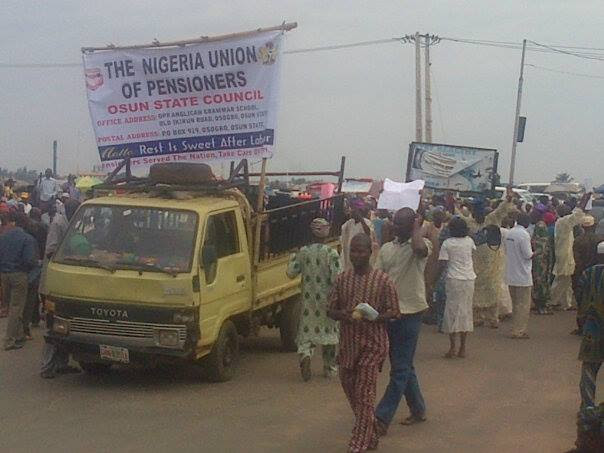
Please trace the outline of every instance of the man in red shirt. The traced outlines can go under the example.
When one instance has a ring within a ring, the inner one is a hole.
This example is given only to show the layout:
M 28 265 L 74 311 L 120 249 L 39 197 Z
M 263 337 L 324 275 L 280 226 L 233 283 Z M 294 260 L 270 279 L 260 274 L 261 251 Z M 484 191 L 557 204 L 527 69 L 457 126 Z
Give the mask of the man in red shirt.
M 372 251 L 372 243 L 370 237 L 362 233 L 352 239 L 350 249 L 350 260 L 354 268 L 338 276 L 331 293 L 328 316 L 340 322 L 339 362 L 341 383 L 356 418 L 349 446 L 349 452 L 361 452 L 377 448 L 379 438 L 375 429 L 374 408 L 375 404 L 377 376 L 388 353 L 389 347 L 386 325 L 388 320 L 400 316 L 398 299 L 394 285 L 388 275 L 381 271 L 373 269 L 369 264 Z M 356 307 L 362 303 L 368 304 L 378 313 L 375 319 L 369 321 L 369 316 L 361 313 Z

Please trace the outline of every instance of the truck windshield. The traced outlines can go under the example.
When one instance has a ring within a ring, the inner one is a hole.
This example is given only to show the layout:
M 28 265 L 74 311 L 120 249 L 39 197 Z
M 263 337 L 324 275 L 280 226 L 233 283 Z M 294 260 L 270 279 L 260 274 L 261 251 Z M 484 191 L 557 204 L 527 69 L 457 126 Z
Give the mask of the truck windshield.
M 190 271 L 194 248 L 195 235 L 197 228 L 197 214 L 190 211 L 134 207 L 128 206 L 88 205 L 83 207 L 77 212 L 55 257 L 54 261 L 59 263 L 91 267 L 98 267 L 109 270 L 126 269 L 173 273 Z

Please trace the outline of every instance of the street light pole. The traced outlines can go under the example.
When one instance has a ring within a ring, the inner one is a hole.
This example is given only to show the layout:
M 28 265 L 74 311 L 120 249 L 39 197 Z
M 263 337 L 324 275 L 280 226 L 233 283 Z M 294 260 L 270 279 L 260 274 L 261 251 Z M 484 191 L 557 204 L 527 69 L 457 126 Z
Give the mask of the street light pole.
M 523 43 L 521 60 L 520 73 L 518 84 L 517 99 L 515 118 L 514 125 L 514 132 L 511 155 L 510 171 L 509 180 L 509 184 L 513 186 L 514 180 L 515 166 L 517 145 L 518 137 L 519 121 L 521 106 L 522 93 L 523 85 L 523 76 L 525 59 L 526 47 L 527 40 L 524 38 Z

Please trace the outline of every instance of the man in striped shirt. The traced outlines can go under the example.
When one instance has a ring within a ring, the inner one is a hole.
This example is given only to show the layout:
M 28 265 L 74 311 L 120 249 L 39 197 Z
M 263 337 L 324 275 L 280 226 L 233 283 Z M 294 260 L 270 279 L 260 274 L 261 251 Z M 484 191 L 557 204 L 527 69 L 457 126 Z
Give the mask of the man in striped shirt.
M 349 452 L 361 452 L 377 448 L 379 439 L 375 427 L 374 409 L 376 394 L 377 376 L 388 353 L 389 346 L 386 325 L 388 320 L 399 316 L 398 299 L 394 285 L 386 273 L 372 269 L 369 263 L 372 250 L 372 243 L 370 237 L 362 233 L 352 239 L 350 249 L 350 258 L 353 268 L 338 276 L 330 296 L 330 305 L 328 315 L 333 319 L 340 321 L 339 365 L 341 383 L 355 416 L 355 422 L 349 446 Z M 374 320 L 369 320 L 368 316 L 355 309 L 361 302 L 371 306 L 378 314 Z

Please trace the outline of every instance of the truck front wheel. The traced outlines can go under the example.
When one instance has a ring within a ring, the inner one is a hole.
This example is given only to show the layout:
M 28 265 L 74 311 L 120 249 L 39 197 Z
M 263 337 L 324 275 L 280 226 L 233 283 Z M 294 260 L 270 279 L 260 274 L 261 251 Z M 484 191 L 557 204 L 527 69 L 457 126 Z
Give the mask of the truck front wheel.
M 293 352 L 297 351 L 297 344 L 296 342 L 300 317 L 300 311 L 301 307 L 299 298 L 297 296 L 286 301 L 282 305 L 279 322 L 280 332 L 280 336 L 283 350 L 289 352 Z
M 225 382 L 230 380 L 234 375 L 239 359 L 239 342 L 238 333 L 234 324 L 232 321 L 226 321 L 221 328 L 216 342 L 211 352 L 204 363 L 207 368 L 209 379 L 215 382 Z

